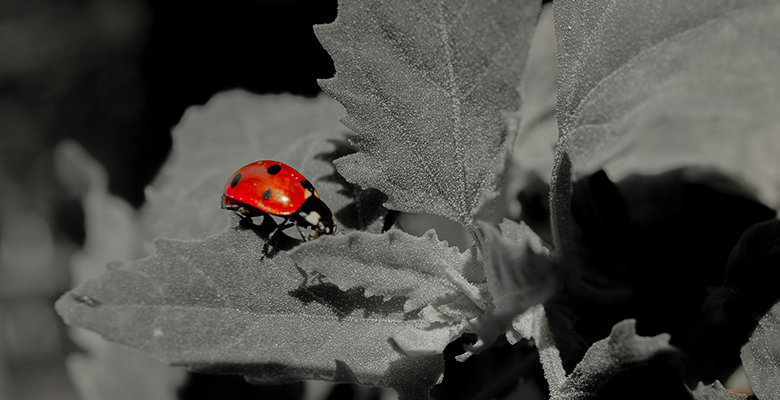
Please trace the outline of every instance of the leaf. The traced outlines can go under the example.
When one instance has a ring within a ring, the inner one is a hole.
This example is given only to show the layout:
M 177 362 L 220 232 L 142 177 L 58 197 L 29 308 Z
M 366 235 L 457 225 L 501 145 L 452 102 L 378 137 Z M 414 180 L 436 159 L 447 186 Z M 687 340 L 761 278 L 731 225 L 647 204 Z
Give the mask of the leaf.
M 478 319 L 474 328 L 480 336 L 480 340 L 486 344 L 491 344 L 497 336 L 504 333 L 509 329 L 513 319 L 534 305 L 542 303 L 551 298 L 560 284 L 558 266 L 550 251 L 542 245 L 541 239 L 525 224 L 506 219 L 500 224 L 501 232 L 490 225 L 483 223 L 478 223 L 484 235 L 483 241 L 485 273 L 495 309 Z M 482 346 L 479 342 L 475 350 L 481 350 Z
M 387 207 L 400 211 L 437 214 L 468 225 L 485 192 L 492 192 L 496 186 L 496 176 L 503 168 L 507 150 L 515 140 L 507 132 L 502 111 L 513 111 L 520 105 L 516 88 L 522 74 L 533 28 L 539 12 L 540 1 L 525 1 L 520 4 L 506 0 L 491 2 L 449 1 L 423 2 L 407 1 L 397 2 L 342 0 L 335 23 L 314 28 L 315 33 L 334 60 L 337 73 L 333 79 L 320 81 L 321 87 L 344 105 L 347 111 L 341 122 L 360 136 L 353 141 L 361 152 L 337 160 L 336 166 L 347 179 L 364 187 L 377 188 L 389 196 Z
M 717 379 L 714 383 L 705 386 L 701 381 L 693 392 L 693 396 L 695 400 L 742 400 L 747 399 L 747 396 L 735 393 L 725 388 Z
M 156 253 L 142 260 L 114 264 L 101 277 L 84 283 L 58 300 L 55 308 L 67 323 L 98 332 L 108 340 L 124 344 L 170 364 L 183 365 L 200 372 L 241 374 L 251 381 L 261 383 L 282 383 L 306 379 L 319 379 L 396 388 L 402 398 L 427 398 L 427 389 L 438 381 L 442 372 L 441 355 L 413 358 L 403 357 L 388 345 L 387 340 L 398 332 L 421 325 L 421 321 L 404 318 L 402 305 L 385 304 L 379 299 L 366 297 L 362 294 L 329 290 L 295 267 L 293 261 L 283 253 L 261 262 L 262 241 L 253 230 L 239 227 L 201 241 L 158 240 Z M 74 300 L 72 293 L 86 295 L 100 303 L 92 305 Z M 426 339 L 426 331 L 419 331 L 420 340 Z M 438 332 L 431 332 L 429 340 L 437 338 Z
M 336 118 L 343 113 L 343 108 L 336 102 L 324 95 L 313 100 L 291 95 L 253 95 L 240 90 L 217 94 L 206 105 L 189 108 L 173 131 L 173 147 L 168 160 L 152 184 L 146 191 L 147 202 L 142 212 L 146 240 L 158 237 L 188 239 L 204 238 L 223 230 L 229 214 L 219 208 L 219 200 L 228 177 L 242 166 L 261 159 L 277 159 L 280 151 L 298 139 L 317 131 L 338 132 L 344 130 Z M 320 194 L 331 196 L 329 192 L 317 188 Z M 296 169 L 297 163 L 289 162 Z
M 409 313 L 431 304 L 438 305 L 451 302 L 457 296 L 469 293 L 472 301 L 460 319 L 475 317 L 485 305 L 477 285 L 484 282 L 484 275 L 478 265 L 474 249 L 461 253 L 458 249 L 438 240 L 435 231 L 430 230 L 422 237 L 417 237 L 398 230 L 391 230 L 381 235 L 359 232 L 331 237 L 322 237 L 293 249 L 289 254 L 299 267 L 311 274 L 325 275 L 327 281 L 337 286 L 342 292 L 363 287 L 365 296 L 381 296 L 386 299 L 404 297 L 403 311 Z
M 776 399 L 780 389 L 780 303 L 776 303 L 765 316 L 761 319 L 747 344 L 742 348 L 741 356 L 746 375 L 753 391 L 759 399 L 764 400 Z
M 717 166 L 736 172 L 761 188 L 761 198 L 773 205 L 780 202 L 780 163 L 777 158 L 780 91 L 780 78 L 776 72 L 780 57 L 780 4 L 771 0 L 744 1 L 740 2 L 699 0 L 691 2 L 570 0 L 555 2 L 555 27 L 558 38 L 559 82 L 557 113 L 561 150 L 568 153 L 578 174 L 594 171 L 630 143 L 638 143 L 654 151 L 645 151 L 641 158 L 625 157 L 627 163 L 658 165 L 657 159 L 662 159 L 665 166 L 696 163 Z

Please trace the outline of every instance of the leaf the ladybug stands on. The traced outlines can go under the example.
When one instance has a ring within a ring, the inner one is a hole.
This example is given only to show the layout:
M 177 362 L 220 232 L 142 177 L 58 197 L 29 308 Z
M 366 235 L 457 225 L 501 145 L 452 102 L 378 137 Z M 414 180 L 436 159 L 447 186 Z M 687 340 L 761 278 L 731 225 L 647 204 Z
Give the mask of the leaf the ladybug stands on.
M 389 3 L 377 0 L 341 0 L 336 22 L 314 28 L 318 38 L 334 60 L 336 76 L 319 82 L 324 90 L 342 103 L 348 112 L 341 121 L 359 135 L 353 142 L 361 151 L 336 161 L 339 171 L 350 181 L 365 187 L 377 188 L 389 196 L 388 208 L 406 212 L 437 214 L 468 225 L 484 194 L 496 190 L 497 176 L 503 169 L 508 148 L 514 141 L 507 131 L 503 111 L 515 111 L 520 103 L 516 88 L 520 82 L 541 2 L 536 0 L 482 2 L 437 0 L 430 2 L 402 1 Z
M 88 295 L 101 303 L 96 307 L 76 301 L 69 292 L 59 299 L 55 307 L 66 322 L 98 332 L 109 340 L 125 344 L 171 364 L 185 365 L 199 372 L 242 374 L 252 382 L 281 383 L 307 379 L 319 379 L 396 388 L 404 399 L 427 398 L 427 390 L 438 381 L 442 372 L 441 354 L 411 358 L 403 357 L 387 343 L 388 338 L 403 331 L 428 326 L 426 322 L 406 316 L 402 303 L 364 296 L 361 291 L 331 293 L 331 298 L 339 296 L 337 305 L 319 301 L 323 288 L 316 276 L 296 268 L 292 260 L 283 253 L 261 262 L 262 241 L 255 231 L 238 227 L 200 241 L 157 240 L 155 254 L 141 260 L 114 264 L 106 273 L 75 288 L 72 292 Z M 417 330 L 418 341 L 440 340 L 440 331 Z

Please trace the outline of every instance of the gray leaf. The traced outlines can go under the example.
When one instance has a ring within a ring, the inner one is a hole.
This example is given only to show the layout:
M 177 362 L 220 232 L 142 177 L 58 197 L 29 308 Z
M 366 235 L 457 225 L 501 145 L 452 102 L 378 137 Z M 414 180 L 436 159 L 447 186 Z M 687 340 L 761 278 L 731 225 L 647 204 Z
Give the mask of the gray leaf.
M 485 192 L 495 191 L 497 174 L 503 169 L 507 150 L 513 142 L 513 137 L 508 136 L 502 111 L 514 111 L 520 104 L 516 89 L 523 71 L 530 40 L 539 11 L 539 0 L 477 2 L 464 0 L 424 2 L 413 1 L 341 0 L 335 23 L 315 28 L 315 32 L 334 60 L 337 72 L 335 77 L 320 83 L 324 90 L 342 103 L 348 112 L 341 121 L 360 136 L 354 142 L 361 151 L 336 161 L 337 168 L 349 181 L 380 190 L 389 196 L 387 206 L 400 211 L 433 213 L 468 225 Z

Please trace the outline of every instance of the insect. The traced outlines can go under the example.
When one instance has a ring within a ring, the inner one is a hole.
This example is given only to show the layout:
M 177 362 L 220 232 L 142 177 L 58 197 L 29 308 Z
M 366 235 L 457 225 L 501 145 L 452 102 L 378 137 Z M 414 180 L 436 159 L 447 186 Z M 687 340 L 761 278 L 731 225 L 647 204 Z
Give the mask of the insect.
M 336 230 L 332 212 L 320 197 L 317 191 L 305 177 L 293 168 L 281 162 L 268 160 L 262 160 L 244 166 L 232 175 L 225 186 L 221 202 L 221 208 L 234 211 L 241 216 L 247 218 L 264 215 L 273 215 L 285 218 L 269 236 L 269 239 L 264 248 L 263 255 L 267 253 L 269 243 L 278 232 L 295 225 L 304 241 L 308 240 L 300 230 L 300 226 L 310 227 L 318 233 L 315 237 L 325 234 L 334 234 Z

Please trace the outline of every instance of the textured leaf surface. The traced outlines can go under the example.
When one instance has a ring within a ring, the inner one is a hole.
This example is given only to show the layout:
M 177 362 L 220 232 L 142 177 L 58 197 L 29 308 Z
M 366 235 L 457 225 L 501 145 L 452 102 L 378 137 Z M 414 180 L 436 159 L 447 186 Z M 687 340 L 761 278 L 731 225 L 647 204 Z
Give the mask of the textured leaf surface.
M 780 303 L 776 303 L 772 308 L 760 321 L 749 341 L 742 349 L 741 356 L 746 375 L 753 391 L 760 400 L 775 399 L 780 392 Z
M 316 34 L 335 61 L 336 77 L 321 82 L 321 87 L 345 106 L 348 114 L 341 121 L 360 136 L 354 141 L 361 151 L 338 161 L 336 165 L 347 179 L 364 187 L 375 187 L 389 196 L 388 206 L 396 211 L 436 213 L 467 225 L 484 192 L 495 190 L 497 173 L 503 168 L 507 148 L 514 140 L 508 136 L 502 111 L 514 111 L 520 105 L 516 88 L 522 75 L 531 36 L 539 11 L 540 1 L 510 1 L 480 2 L 466 1 L 398 2 L 344 0 L 339 3 L 339 13 L 335 23 L 317 27 Z
M 477 284 L 484 283 L 484 275 L 477 261 L 474 248 L 462 253 L 456 248 L 448 246 L 446 242 L 440 242 L 432 229 L 422 237 L 417 237 L 398 230 L 391 230 L 381 235 L 359 232 L 321 238 L 297 247 L 290 252 L 290 257 L 306 272 L 325 275 L 327 281 L 334 284 L 344 291 L 357 288 L 365 288 L 365 296 L 381 296 L 388 299 L 402 297 L 404 312 L 414 311 L 430 304 L 437 305 L 449 303 L 468 292 L 480 306 L 484 307 Z M 460 320 L 476 316 L 481 310 L 472 302 L 466 302 Z
M 143 221 L 146 228 L 145 237 L 148 241 L 157 237 L 187 239 L 202 238 L 223 231 L 229 214 L 219 208 L 219 202 L 226 180 L 242 166 L 261 159 L 276 159 L 298 168 L 295 160 L 279 160 L 280 151 L 305 135 L 319 131 L 336 132 L 345 130 L 337 120 L 344 108 L 337 102 L 324 95 L 312 100 L 291 95 L 253 95 L 239 90 L 217 94 L 205 106 L 190 107 L 172 133 L 173 147 L 166 163 L 146 193 L 147 202 L 143 210 Z M 330 196 L 328 192 L 318 188 L 319 193 Z
M 125 344 L 171 364 L 185 365 L 201 372 L 241 374 L 256 382 L 279 383 L 305 379 L 320 379 L 392 387 L 408 398 L 425 398 L 429 387 L 436 383 L 442 371 L 441 355 L 409 359 L 398 354 L 386 343 L 393 334 L 420 325 L 420 321 L 404 319 L 402 304 L 386 304 L 379 299 L 333 290 L 297 269 L 292 261 L 282 253 L 271 259 L 260 261 L 263 242 L 253 229 L 236 228 L 202 241 L 184 242 L 159 239 L 156 254 L 134 262 L 112 264 L 106 273 L 77 287 L 73 292 L 88 296 L 100 304 L 92 305 L 74 300 L 71 293 L 66 293 L 56 304 L 57 310 L 67 323 L 98 332 L 108 340 Z
M 704 0 L 683 3 L 674 1 L 628 1 L 568 0 L 555 3 L 555 19 L 559 56 L 559 85 L 557 115 L 560 139 L 578 172 L 593 171 L 640 134 L 642 143 L 657 151 L 646 152 L 643 160 L 651 163 L 660 156 L 667 166 L 703 162 L 743 173 L 743 177 L 762 184 L 762 198 L 780 201 L 780 165 L 776 153 L 780 120 L 776 105 L 780 102 L 780 77 L 776 72 L 780 57 L 780 4 L 771 0 L 740 1 Z

